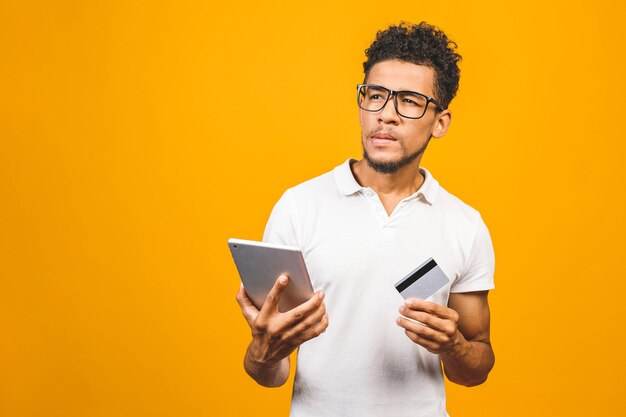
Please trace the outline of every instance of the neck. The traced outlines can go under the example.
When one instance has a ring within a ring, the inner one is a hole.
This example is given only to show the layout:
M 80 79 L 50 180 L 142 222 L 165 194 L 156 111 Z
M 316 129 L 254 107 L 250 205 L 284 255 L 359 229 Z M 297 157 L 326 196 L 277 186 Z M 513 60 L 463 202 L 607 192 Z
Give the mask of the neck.
M 387 174 L 378 172 L 371 168 L 364 159 L 353 163 L 351 167 L 356 180 L 362 186 L 372 188 L 378 195 L 393 195 L 397 197 L 403 198 L 413 194 L 421 187 L 425 179 L 419 170 L 419 165 L 422 158 L 417 158 L 416 160 L 392 173 Z

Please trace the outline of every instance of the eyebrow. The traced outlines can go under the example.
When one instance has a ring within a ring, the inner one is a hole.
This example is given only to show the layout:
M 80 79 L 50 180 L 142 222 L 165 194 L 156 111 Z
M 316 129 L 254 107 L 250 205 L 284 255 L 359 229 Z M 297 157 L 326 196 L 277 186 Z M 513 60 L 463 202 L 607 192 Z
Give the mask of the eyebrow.
M 379 90 L 384 90 L 385 87 L 379 85 L 375 85 L 365 84 L 369 87 L 368 88 Z
M 402 88 L 400 89 L 389 89 L 391 90 L 401 92 L 407 92 L 419 94 L 424 95 L 429 95 L 426 93 L 422 93 L 422 92 L 411 89 Z M 366 83 L 369 84 L 374 84 L 369 88 L 378 89 L 376 90 L 381 89 L 376 87 L 376 86 L 385 88 L 389 88 L 378 84 L 372 83 Z

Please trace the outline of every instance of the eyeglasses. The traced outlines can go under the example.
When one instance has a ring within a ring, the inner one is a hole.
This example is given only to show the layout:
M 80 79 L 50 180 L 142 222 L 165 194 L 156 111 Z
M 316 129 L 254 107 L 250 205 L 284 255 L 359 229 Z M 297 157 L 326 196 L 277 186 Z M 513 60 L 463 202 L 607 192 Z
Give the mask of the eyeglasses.
M 413 91 L 396 91 L 374 84 L 357 84 L 357 101 L 359 108 L 371 112 L 377 112 L 383 109 L 393 95 L 393 102 L 397 113 L 401 116 L 410 119 L 419 119 L 424 116 L 429 104 L 432 102 L 437 108 L 444 110 L 444 108 L 432 97 Z

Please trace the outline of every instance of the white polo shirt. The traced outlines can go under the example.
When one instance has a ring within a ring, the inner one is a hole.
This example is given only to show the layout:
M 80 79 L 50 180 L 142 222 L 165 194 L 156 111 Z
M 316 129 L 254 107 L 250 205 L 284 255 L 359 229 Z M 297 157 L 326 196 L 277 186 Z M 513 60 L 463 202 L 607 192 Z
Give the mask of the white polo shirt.
M 447 416 L 442 371 L 439 357 L 411 341 L 395 321 L 403 301 L 394 284 L 429 258 L 433 257 L 451 282 L 428 299 L 446 306 L 450 292 L 466 292 L 492 289 L 495 261 L 490 235 L 479 213 L 442 188 L 426 168 L 419 168 L 426 180 L 417 192 L 401 201 L 389 217 L 374 190 L 357 184 L 348 160 L 332 171 L 287 190 L 275 206 L 266 227 L 264 241 L 301 247 L 314 290 L 324 290 L 329 323 L 327 331 L 299 347 L 291 413 L 291 417 Z

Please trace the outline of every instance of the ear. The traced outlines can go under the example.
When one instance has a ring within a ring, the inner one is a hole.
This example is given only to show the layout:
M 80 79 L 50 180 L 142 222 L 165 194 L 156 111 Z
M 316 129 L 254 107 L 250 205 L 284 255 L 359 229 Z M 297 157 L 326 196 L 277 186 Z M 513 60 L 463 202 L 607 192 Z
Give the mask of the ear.
M 361 128 L 363 125 L 363 110 L 359 108 L 359 121 Z
M 444 136 L 447 132 L 449 128 L 451 121 L 452 114 L 449 110 L 445 110 L 437 115 L 434 126 L 433 125 L 432 136 L 435 138 L 440 138 Z

